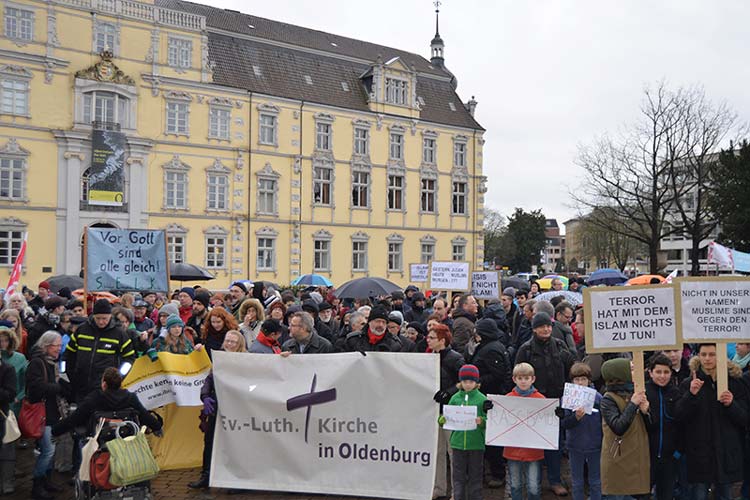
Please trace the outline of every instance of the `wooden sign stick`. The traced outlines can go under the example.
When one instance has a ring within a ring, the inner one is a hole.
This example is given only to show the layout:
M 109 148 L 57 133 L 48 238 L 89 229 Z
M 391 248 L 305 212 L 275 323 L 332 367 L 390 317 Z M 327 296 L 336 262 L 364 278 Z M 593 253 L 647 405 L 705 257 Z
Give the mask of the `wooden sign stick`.
M 728 390 L 728 366 L 727 345 L 723 342 L 717 342 L 716 347 L 716 373 L 717 395 L 717 399 L 723 392 Z
M 632 351 L 633 361 L 633 374 L 634 392 L 645 391 L 645 372 L 643 351 Z

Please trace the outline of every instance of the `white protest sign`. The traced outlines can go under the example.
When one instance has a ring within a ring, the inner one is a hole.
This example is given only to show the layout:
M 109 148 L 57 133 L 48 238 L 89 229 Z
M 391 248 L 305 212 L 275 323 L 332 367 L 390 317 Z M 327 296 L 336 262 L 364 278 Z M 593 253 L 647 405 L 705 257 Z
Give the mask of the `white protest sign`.
M 586 414 L 591 414 L 593 411 L 596 399 L 597 391 L 592 388 L 569 383 L 565 383 L 561 406 L 563 409 L 576 410 L 579 408 L 584 408 Z
M 211 362 L 205 350 L 199 350 L 187 355 L 174 354 L 165 352 L 158 353 L 158 361 L 152 362 L 148 356 L 142 356 L 136 360 L 122 385 L 137 396 L 145 408 L 149 410 L 174 403 L 178 406 L 201 406 L 200 392 L 203 384 L 211 369 Z
M 141 230 L 101 228 L 87 228 L 85 273 L 86 289 L 90 291 L 128 290 L 147 291 L 169 291 L 168 267 L 165 234 L 165 230 Z
M 487 395 L 494 405 L 488 414 L 485 441 L 487 445 L 519 447 L 552 450 L 557 450 L 559 446 L 559 419 L 554 413 L 560 401 L 556 399 Z
M 676 349 L 682 342 L 677 322 L 677 294 L 673 285 L 661 285 L 657 286 L 599 287 L 584 289 L 586 333 L 586 349 L 588 353 L 605 352 L 618 352 L 642 350 Z
M 467 406 L 451 405 L 443 405 L 443 414 L 446 420 L 443 428 L 447 430 L 467 431 L 476 429 L 477 407 L 472 405 Z
M 469 270 L 469 262 L 451 261 L 442 262 L 433 260 L 430 264 L 429 290 L 457 290 L 466 291 L 470 290 L 470 282 L 471 274 Z
M 495 299 L 500 297 L 499 292 L 500 283 L 499 272 L 482 272 L 473 272 L 471 280 L 471 294 L 477 299 Z
M 683 338 L 685 342 L 698 342 L 733 341 L 737 340 L 750 341 L 750 278 L 730 277 L 681 278 L 676 281 L 681 301 L 681 315 Z
M 439 357 L 413 353 L 349 353 L 281 356 L 213 351 L 214 379 L 219 403 L 210 475 L 210 486 L 216 487 L 421 500 L 430 498 L 434 481 L 439 409 L 431 397 L 439 389 Z M 262 450 L 256 454 L 247 450 Z
M 410 283 L 423 283 L 428 281 L 429 269 L 429 264 L 410 264 Z

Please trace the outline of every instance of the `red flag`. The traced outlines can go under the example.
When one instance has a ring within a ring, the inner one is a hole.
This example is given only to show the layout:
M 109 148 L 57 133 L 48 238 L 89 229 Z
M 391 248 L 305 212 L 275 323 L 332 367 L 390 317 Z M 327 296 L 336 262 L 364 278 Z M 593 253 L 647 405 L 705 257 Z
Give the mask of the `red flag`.
M 15 260 L 14 266 L 7 285 L 5 295 L 6 297 L 14 293 L 17 286 L 20 280 L 27 244 L 27 237 L 28 233 L 25 233 L 23 242 Z

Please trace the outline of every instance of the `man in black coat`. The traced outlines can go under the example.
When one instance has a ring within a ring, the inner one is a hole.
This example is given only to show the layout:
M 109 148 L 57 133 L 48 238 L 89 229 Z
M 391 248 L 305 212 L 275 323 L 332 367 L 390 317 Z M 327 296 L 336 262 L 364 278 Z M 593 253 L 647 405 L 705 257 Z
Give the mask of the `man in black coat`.
M 732 498 L 731 491 L 732 483 L 743 480 L 743 457 L 746 425 L 748 420 L 748 403 L 746 389 L 742 381 L 742 372 L 738 365 L 729 362 L 728 390 L 717 395 L 716 374 L 716 344 L 700 344 L 697 358 L 690 360 L 691 378 L 684 380 L 680 387 L 683 396 L 677 402 L 677 418 L 684 421 L 688 481 L 692 485 L 694 499 L 701 500 L 708 498 L 709 489 L 713 483 L 715 500 L 728 500 Z
M 506 348 L 500 341 L 501 332 L 494 319 L 484 318 L 477 321 L 475 327 L 474 347 L 471 342 L 467 347 L 465 358 L 467 362 L 476 366 L 481 374 L 480 383 L 483 394 L 493 394 L 504 395 L 510 391 L 512 387 L 511 375 L 512 370 Z M 490 478 L 487 485 L 493 488 L 498 488 L 504 486 L 505 476 L 505 461 L 503 457 L 503 448 L 498 446 L 486 446 L 485 453 L 485 460 L 490 464 Z
M 412 304 L 411 309 L 404 314 L 404 319 L 408 322 L 418 322 L 423 323 L 427 321 L 429 314 L 426 310 L 426 300 L 424 294 L 420 292 L 415 292 L 412 296 Z
M 564 342 L 552 336 L 552 320 L 549 314 L 542 312 L 537 312 L 532 319 L 532 327 L 534 334 L 531 340 L 521 346 L 516 356 L 516 364 L 524 362 L 531 364 L 534 368 L 536 378 L 533 386 L 547 398 L 557 399 L 562 397 L 565 383 L 569 378 L 570 369 L 575 361 L 575 357 L 568 349 Z M 549 484 L 556 496 L 564 496 L 568 493 L 562 484 L 560 473 L 561 457 L 561 450 L 545 450 L 545 460 L 547 467 Z
M 404 349 L 398 338 L 391 335 L 387 332 L 388 310 L 383 306 L 379 305 L 372 308 L 368 318 L 368 322 L 362 330 L 358 331 L 353 331 L 347 335 L 343 344 L 343 352 L 366 352 L 370 351 L 389 352 L 400 352 Z
M 27 344 L 29 349 L 34 346 L 41 336 L 47 331 L 56 331 L 62 335 L 65 333 L 60 323 L 60 316 L 65 310 L 66 300 L 58 296 L 49 296 L 44 303 L 44 307 L 40 309 L 35 319 L 31 328 L 28 333 Z
M 330 329 L 319 317 L 319 307 L 317 302 L 312 299 L 306 299 L 302 305 L 302 310 L 308 313 L 312 316 L 314 323 L 314 329 L 316 333 L 330 342 L 334 341 L 333 334 Z
M 317 334 L 314 327 L 314 320 L 311 314 L 304 311 L 299 311 L 292 314 L 289 320 L 289 329 L 291 338 L 285 342 L 282 347 L 282 351 L 289 352 L 293 354 L 306 354 L 329 353 L 334 352 L 332 344 L 326 339 Z

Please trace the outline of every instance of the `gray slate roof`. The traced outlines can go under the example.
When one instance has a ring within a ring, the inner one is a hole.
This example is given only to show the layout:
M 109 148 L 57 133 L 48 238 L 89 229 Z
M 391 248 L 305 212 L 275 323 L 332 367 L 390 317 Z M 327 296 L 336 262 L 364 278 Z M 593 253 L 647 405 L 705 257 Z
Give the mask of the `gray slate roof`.
M 421 73 L 450 77 L 448 71 L 432 67 L 429 61 L 419 55 L 392 48 L 223 9 L 177 0 L 156 0 L 156 6 L 205 15 L 209 34 L 209 57 L 215 64 L 213 77 L 214 83 L 270 95 L 364 111 L 368 111 L 366 90 L 359 78 L 370 66 L 345 60 L 335 56 L 349 56 L 374 62 L 380 54 L 385 61 L 397 56 Z M 424 101 L 420 120 L 483 130 L 466 109 L 450 83 L 418 75 L 416 92 Z M 253 40 L 247 40 L 212 32 L 212 28 L 327 52 L 332 56 L 321 55 Z M 312 85 L 306 83 L 306 75 L 312 79 Z M 346 83 L 348 91 L 344 90 L 342 82 Z M 451 109 L 449 103 L 453 103 L 455 111 Z

